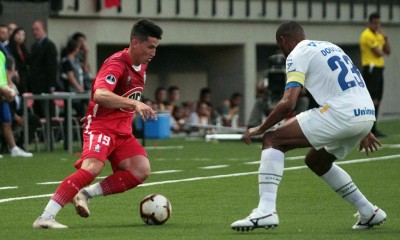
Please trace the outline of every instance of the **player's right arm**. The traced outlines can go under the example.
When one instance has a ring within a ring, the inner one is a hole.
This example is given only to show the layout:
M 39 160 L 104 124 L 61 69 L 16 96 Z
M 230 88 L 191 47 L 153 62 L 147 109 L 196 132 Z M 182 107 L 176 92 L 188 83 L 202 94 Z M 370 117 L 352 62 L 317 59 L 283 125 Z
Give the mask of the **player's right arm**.
M 285 90 L 284 95 L 280 101 L 276 105 L 267 118 L 261 125 L 253 128 L 248 129 L 242 136 L 243 141 L 250 145 L 251 143 L 250 137 L 260 135 L 275 125 L 283 120 L 288 114 L 294 110 L 299 95 L 302 89 L 300 85 L 295 87 L 292 87 Z
M 135 110 L 135 112 L 141 116 L 143 120 L 150 119 L 157 119 L 157 113 L 149 106 L 139 101 L 124 97 L 118 95 L 112 92 L 105 88 L 99 88 L 94 91 L 93 101 L 101 106 L 108 108 L 120 109 L 121 108 L 131 108 Z

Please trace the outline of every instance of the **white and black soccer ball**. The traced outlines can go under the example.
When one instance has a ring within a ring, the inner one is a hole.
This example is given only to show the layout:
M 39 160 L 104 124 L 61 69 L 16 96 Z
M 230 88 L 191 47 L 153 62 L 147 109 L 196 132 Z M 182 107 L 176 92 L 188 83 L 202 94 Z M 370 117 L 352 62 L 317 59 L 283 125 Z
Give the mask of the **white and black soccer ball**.
M 140 214 L 142 219 L 146 224 L 151 225 L 160 225 L 165 223 L 170 217 L 172 212 L 172 208 L 169 200 L 164 196 L 160 194 L 152 194 L 147 196 L 141 201 L 140 206 Z

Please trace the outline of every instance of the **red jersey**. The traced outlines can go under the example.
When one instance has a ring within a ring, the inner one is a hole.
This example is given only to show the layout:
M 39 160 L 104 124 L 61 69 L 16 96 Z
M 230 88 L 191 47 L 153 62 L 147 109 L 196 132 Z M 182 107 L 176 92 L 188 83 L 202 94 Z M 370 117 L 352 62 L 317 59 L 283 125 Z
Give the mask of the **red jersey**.
M 138 66 L 134 66 L 127 52 L 127 48 L 114 54 L 105 60 L 94 80 L 92 87 L 92 96 L 86 114 L 86 121 L 84 126 L 85 132 L 98 130 L 110 132 L 118 134 L 132 134 L 132 123 L 134 115 L 134 109 L 120 109 L 108 108 L 101 106 L 93 101 L 94 93 L 98 88 L 104 88 L 118 95 L 140 101 L 142 91 L 144 87 L 145 83 L 147 64 L 142 64 Z

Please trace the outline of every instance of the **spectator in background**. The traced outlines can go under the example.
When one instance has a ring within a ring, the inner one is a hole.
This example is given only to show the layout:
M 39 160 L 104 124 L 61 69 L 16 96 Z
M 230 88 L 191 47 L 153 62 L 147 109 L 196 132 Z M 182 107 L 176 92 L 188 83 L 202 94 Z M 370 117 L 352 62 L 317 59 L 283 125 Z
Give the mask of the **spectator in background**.
M 27 92 L 29 79 L 28 77 L 29 61 L 29 54 L 26 45 L 26 31 L 22 28 L 17 28 L 12 34 L 9 41 L 9 45 L 10 53 L 13 57 L 15 61 L 15 66 L 18 73 L 18 77 L 16 81 L 14 81 L 20 94 Z
M 8 35 L 10 36 L 12 35 L 14 31 L 18 28 L 17 24 L 16 24 L 12 22 L 8 24 L 7 23 Z
M 87 90 L 91 90 L 92 80 L 93 82 L 93 77 L 91 73 L 91 70 L 90 65 L 88 60 L 89 48 L 85 34 L 84 34 L 80 32 L 76 32 L 72 35 L 71 39 L 75 40 L 77 42 L 79 51 L 78 52 L 76 56 L 76 61 L 79 62 L 83 71 L 83 81 L 84 89 Z M 66 47 L 62 49 L 61 54 L 61 58 L 64 58 L 67 54 L 67 47 Z
M 196 107 L 198 107 L 199 103 L 206 103 L 209 108 L 210 116 L 210 124 L 217 124 L 220 118 L 220 116 L 216 110 L 214 108 L 212 102 L 212 93 L 210 88 L 206 87 L 205 87 L 200 90 L 199 99 L 199 100 Z
M 376 119 L 378 116 L 380 103 L 383 95 L 384 81 L 383 76 L 384 64 L 384 60 L 383 56 L 391 54 L 391 48 L 387 34 L 383 30 L 381 26 L 380 17 L 379 13 L 372 13 L 369 17 L 368 27 L 363 31 L 360 38 L 361 61 L 363 66 L 362 73 L 364 80 L 375 106 L 375 111 Z M 378 132 L 375 122 L 371 131 L 375 136 L 379 137 L 386 136 L 379 131 Z
M 175 107 L 179 105 L 180 93 L 180 89 L 176 86 L 170 86 L 168 89 L 168 95 L 167 108 L 170 112 L 172 116 L 172 114 L 173 112 Z
M 200 130 L 199 129 L 199 128 L 195 126 L 202 125 L 210 125 L 211 123 L 211 117 L 210 108 L 206 102 L 198 102 L 197 104 L 196 111 L 195 111 L 190 114 L 188 119 L 187 122 L 189 125 L 191 130 L 196 131 Z
M 9 35 L 10 37 L 7 26 L 3 24 L 0 24 L 0 43 L 3 47 L 7 48 L 9 41 Z M 8 54 L 9 53 L 5 54 L 7 56 Z
M 233 93 L 229 99 L 230 100 L 225 100 L 222 105 L 222 106 L 219 107 L 219 113 L 222 117 L 222 125 L 224 126 L 236 128 L 243 125 L 239 123 L 239 109 L 242 99 L 242 94 L 236 92 L 234 93 Z
M 0 106 L 0 118 L 2 129 L 2 133 L 7 143 L 11 150 L 11 157 L 32 157 L 32 153 L 26 152 L 17 146 L 15 142 L 14 135 L 12 129 L 12 117 L 9 102 L 13 101 L 17 93 L 14 88 L 10 87 L 11 81 L 8 79 L 6 67 L 6 57 L 2 50 L 0 53 L 0 93 L 1 97 Z M 14 71 L 15 67 L 12 68 Z
M 171 126 L 171 131 L 174 133 L 178 133 L 183 131 L 186 129 L 185 125 L 187 121 L 186 117 L 185 116 L 185 110 L 183 106 L 175 106 L 171 115 L 171 118 L 170 122 Z
M 256 83 L 256 100 L 251 111 L 249 119 L 247 125 L 248 129 L 256 126 L 262 123 L 263 119 L 268 115 L 270 107 L 269 107 L 267 94 L 266 93 L 266 81 L 263 80 Z
M 153 103 L 154 110 L 159 112 L 164 111 L 168 111 L 167 106 L 167 102 L 166 104 L 167 98 L 167 92 L 166 88 L 162 87 L 158 87 L 155 92 L 154 97 L 155 99 Z
M 67 42 L 66 52 L 66 56 L 61 59 L 60 74 L 61 78 L 65 91 L 70 92 L 81 93 L 85 92 L 83 77 L 83 71 L 80 63 L 77 57 L 80 51 L 79 45 L 77 40 L 71 39 Z M 85 101 L 79 100 L 73 100 L 73 107 L 78 117 L 84 117 L 86 110 L 86 106 Z
M 32 29 L 34 38 L 36 42 L 32 45 L 31 50 L 31 67 L 29 73 L 31 78 L 28 87 L 33 94 L 50 93 L 61 86 L 57 86 L 57 70 L 58 66 L 57 55 L 57 50 L 55 44 L 48 38 L 44 23 L 40 20 L 36 20 L 32 25 Z M 34 104 L 34 110 L 40 117 L 44 117 L 45 115 L 44 105 Z

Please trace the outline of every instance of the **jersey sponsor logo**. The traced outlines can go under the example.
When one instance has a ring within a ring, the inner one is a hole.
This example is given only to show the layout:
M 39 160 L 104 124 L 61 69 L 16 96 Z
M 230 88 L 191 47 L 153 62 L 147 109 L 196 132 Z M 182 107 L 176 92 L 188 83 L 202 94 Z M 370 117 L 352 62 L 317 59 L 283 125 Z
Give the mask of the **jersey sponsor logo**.
M 107 75 L 106 78 L 106 82 L 110 84 L 115 84 L 116 82 L 116 77 L 114 75 L 110 74 L 111 75 Z
M 141 92 L 142 94 L 143 87 L 136 87 L 129 90 L 121 96 L 124 97 L 126 97 L 135 100 L 140 101 L 141 97 Z M 120 110 L 124 112 L 133 113 L 135 112 L 134 108 L 120 108 Z
M 372 115 L 375 116 L 375 111 L 376 110 L 372 109 L 363 108 L 365 109 L 356 108 L 358 109 L 353 109 L 354 114 L 357 118 L 357 116 Z

